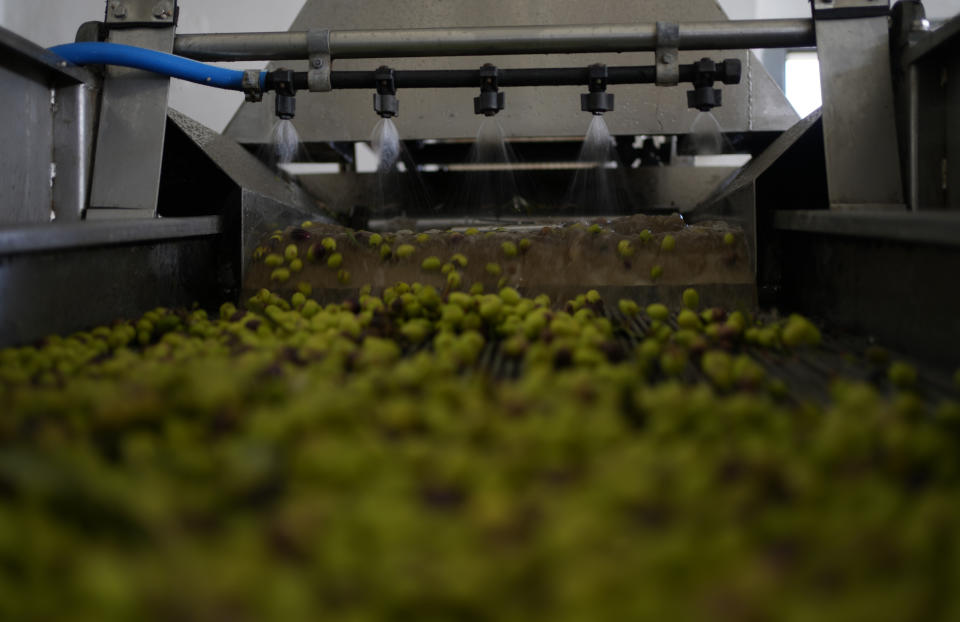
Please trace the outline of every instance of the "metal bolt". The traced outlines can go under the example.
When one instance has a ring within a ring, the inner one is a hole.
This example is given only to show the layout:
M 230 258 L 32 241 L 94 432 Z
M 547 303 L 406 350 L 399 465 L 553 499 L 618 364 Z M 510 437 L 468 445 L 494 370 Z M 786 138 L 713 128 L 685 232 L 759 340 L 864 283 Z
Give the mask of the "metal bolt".
M 673 60 L 673 54 L 669 52 L 663 53 L 660 60 L 662 64 L 669 64 L 674 61 Z
M 166 19 L 170 17 L 170 12 L 168 6 L 164 3 L 160 3 L 155 6 L 153 10 L 153 16 L 158 19 Z
M 324 62 L 323 58 L 318 57 L 313 59 L 312 63 L 315 68 L 319 68 L 323 66 Z
M 113 7 L 113 13 L 114 17 L 120 19 L 125 18 L 127 14 L 127 10 L 125 5 L 120 3 L 115 3 Z

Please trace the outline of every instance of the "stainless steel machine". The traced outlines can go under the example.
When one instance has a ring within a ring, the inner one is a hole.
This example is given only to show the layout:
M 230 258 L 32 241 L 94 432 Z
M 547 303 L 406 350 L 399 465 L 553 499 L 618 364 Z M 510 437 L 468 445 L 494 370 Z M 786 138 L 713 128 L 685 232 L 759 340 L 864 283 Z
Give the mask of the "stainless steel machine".
M 467 2 L 309 0 L 289 33 L 177 34 L 178 12 L 196 10 L 188 0 L 108 0 L 104 22 L 83 24 L 76 41 L 134 46 L 197 61 L 274 61 L 267 71 L 245 71 L 234 86 L 248 97 L 222 136 L 168 107 L 169 75 L 120 61 L 75 63 L 0 29 L 0 97 L 7 112 L 0 124 L 0 344 L 16 344 L 165 306 L 212 305 L 241 296 L 250 256 L 263 232 L 306 220 L 343 222 L 357 228 L 387 227 L 375 211 L 361 211 L 376 177 L 353 166 L 354 143 L 367 140 L 377 116 L 397 118 L 408 148 L 435 194 L 459 181 L 450 163 L 463 162 L 480 115 L 496 115 L 523 158 L 534 163 L 535 186 L 548 189 L 543 203 L 559 203 L 549 191 L 571 174 L 559 164 L 574 158 L 590 114 L 604 114 L 625 166 L 626 184 L 639 210 L 652 213 L 681 212 L 687 222 L 721 218 L 742 226 L 751 249 L 759 306 L 796 310 L 822 318 L 832 327 L 872 336 L 938 364 L 955 364 L 960 350 L 960 294 L 952 281 L 960 269 L 960 162 L 959 157 L 960 17 L 932 31 L 919 1 L 813 0 L 810 19 L 729 22 L 714 1 L 617 0 L 600 4 L 559 0 L 530 4 L 499 0 Z M 751 49 L 815 47 L 821 64 L 823 109 L 800 121 Z M 289 179 L 257 159 L 278 117 L 292 120 L 311 160 L 337 163 L 341 173 Z M 742 169 L 689 166 L 691 122 L 702 110 L 712 110 L 724 131 L 726 150 L 753 156 Z M 407 218 L 403 227 L 432 228 L 474 218 L 440 202 Z M 570 217 L 557 204 L 550 217 Z

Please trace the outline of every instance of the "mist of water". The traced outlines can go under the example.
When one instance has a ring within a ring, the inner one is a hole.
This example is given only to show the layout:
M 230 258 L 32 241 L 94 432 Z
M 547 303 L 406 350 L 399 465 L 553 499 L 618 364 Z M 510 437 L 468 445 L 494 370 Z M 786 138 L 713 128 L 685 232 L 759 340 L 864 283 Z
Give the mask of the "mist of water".
M 376 187 L 375 195 L 372 199 L 377 214 L 383 217 L 392 217 L 425 210 L 430 206 L 431 201 L 415 164 L 400 139 L 399 131 L 392 119 L 384 118 L 376 124 L 370 138 L 370 146 L 377 158 Z
M 463 168 L 463 180 L 456 192 L 455 202 L 460 211 L 473 215 L 496 218 L 522 213 L 525 209 L 526 203 L 519 189 L 516 167 L 517 159 L 507 140 L 503 127 L 495 117 L 485 117 L 481 123 L 476 138 L 468 156 L 467 165 Z
M 274 170 L 281 169 L 283 165 L 295 162 L 306 161 L 307 157 L 294 124 L 291 120 L 277 120 L 271 131 L 269 140 L 260 151 L 261 158 Z
M 717 155 L 724 153 L 724 143 L 725 139 L 718 121 L 711 111 L 701 111 L 697 115 L 691 127 L 691 137 L 696 155 Z
M 578 166 L 568 192 L 567 202 L 570 208 L 580 215 L 612 215 L 632 212 L 632 201 L 629 194 L 625 172 L 617 151 L 616 142 L 601 115 L 594 115 L 584 139 L 578 159 Z

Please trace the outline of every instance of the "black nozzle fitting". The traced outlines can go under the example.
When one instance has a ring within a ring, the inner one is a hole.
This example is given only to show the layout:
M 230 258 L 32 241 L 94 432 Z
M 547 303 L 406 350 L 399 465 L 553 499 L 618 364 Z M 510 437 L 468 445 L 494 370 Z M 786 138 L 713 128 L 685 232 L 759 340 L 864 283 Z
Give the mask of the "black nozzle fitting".
M 296 102 L 295 71 L 284 69 L 278 69 L 268 74 L 266 84 L 267 90 L 276 90 L 275 112 L 277 117 L 283 120 L 289 120 L 294 118 L 296 113 Z
M 728 85 L 740 83 L 742 69 L 741 62 L 736 59 L 730 59 L 717 63 L 708 58 L 704 58 L 693 65 L 693 90 L 687 92 L 688 106 L 703 111 L 709 111 L 714 108 L 722 105 L 722 90 L 713 88 L 714 82 L 720 82 Z
M 377 91 L 374 95 L 374 108 L 377 114 L 383 118 L 392 118 L 398 116 L 399 104 L 396 94 L 396 86 L 394 70 L 385 66 L 381 66 L 375 71 L 374 75 Z
M 276 99 L 275 110 L 276 116 L 282 120 L 290 120 L 294 118 L 296 113 L 296 100 L 295 96 L 281 94 L 277 92 Z
M 474 99 L 474 106 L 475 114 L 481 114 L 488 117 L 494 116 L 505 107 L 505 93 L 499 92 L 498 81 L 499 70 L 493 65 L 488 63 L 484 65 L 480 70 L 481 84 L 481 92 L 479 96 Z
M 595 115 L 601 115 L 606 112 L 614 110 L 614 95 L 606 92 L 608 77 L 607 66 L 602 64 L 595 64 L 588 67 L 588 84 L 589 92 L 581 95 L 581 110 L 590 112 Z

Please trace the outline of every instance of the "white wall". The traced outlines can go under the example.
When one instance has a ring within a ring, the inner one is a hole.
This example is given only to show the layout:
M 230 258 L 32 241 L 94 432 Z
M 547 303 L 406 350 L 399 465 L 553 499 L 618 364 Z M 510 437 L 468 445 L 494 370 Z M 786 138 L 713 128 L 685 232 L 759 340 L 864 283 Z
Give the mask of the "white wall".
M 178 33 L 265 31 L 288 30 L 306 0 L 180 0 L 180 19 Z M 73 41 L 79 24 L 88 21 L 102 21 L 104 17 L 105 0 L 0 0 L 0 25 L 13 31 L 45 47 Z M 174 80 L 171 89 L 170 105 L 217 131 L 222 131 L 244 98 L 242 94 L 219 90 Z M 235 68 L 262 68 L 266 63 L 223 64 Z
M 809 0 L 717 0 L 732 19 L 772 19 L 810 16 L 810 5 Z M 960 13 L 960 0 L 926 0 L 924 4 L 929 18 L 935 20 L 945 20 Z

